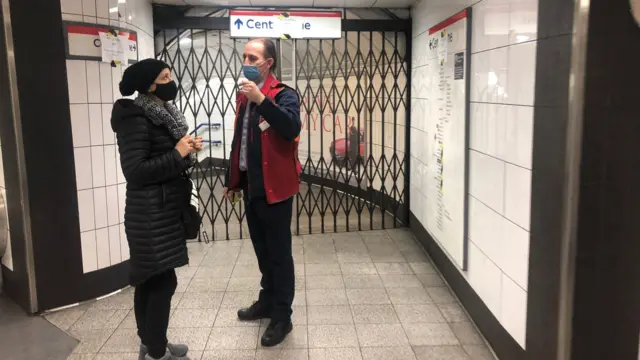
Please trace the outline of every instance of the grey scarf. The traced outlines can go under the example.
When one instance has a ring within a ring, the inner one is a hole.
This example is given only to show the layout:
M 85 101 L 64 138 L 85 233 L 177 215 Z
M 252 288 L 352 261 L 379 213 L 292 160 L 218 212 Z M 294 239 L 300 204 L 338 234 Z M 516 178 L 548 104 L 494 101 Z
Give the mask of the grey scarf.
M 166 102 L 164 106 L 148 96 L 140 93 L 134 101 L 134 104 L 142 108 L 149 119 L 156 125 L 161 126 L 165 126 L 176 140 L 179 140 L 186 135 L 187 135 L 188 127 L 185 117 L 173 104 Z M 192 153 L 184 160 L 189 162 L 189 165 L 193 165 L 197 159 L 195 153 Z

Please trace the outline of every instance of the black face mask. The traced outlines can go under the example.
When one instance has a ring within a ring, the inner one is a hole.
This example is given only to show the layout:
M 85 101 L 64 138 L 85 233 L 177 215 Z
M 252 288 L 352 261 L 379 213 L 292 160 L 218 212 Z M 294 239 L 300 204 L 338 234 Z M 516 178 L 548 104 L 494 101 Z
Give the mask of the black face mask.
M 170 82 L 165 84 L 156 84 L 156 90 L 152 93 L 163 101 L 167 102 L 175 100 L 178 92 L 178 87 L 174 80 Z

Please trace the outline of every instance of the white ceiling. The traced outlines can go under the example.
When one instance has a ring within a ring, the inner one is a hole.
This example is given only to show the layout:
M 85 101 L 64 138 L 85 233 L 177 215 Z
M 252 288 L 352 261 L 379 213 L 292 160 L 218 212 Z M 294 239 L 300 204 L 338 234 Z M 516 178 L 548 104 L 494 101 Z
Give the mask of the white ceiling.
M 419 1 L 416 0 L 152 0 L 153 3 L 171 5 L 205 6 L 226 7 L 249 6 L 272 7 L 305 7 L 328 8 L 369 8 L 373 7 L 380 8 L 407 8 Z

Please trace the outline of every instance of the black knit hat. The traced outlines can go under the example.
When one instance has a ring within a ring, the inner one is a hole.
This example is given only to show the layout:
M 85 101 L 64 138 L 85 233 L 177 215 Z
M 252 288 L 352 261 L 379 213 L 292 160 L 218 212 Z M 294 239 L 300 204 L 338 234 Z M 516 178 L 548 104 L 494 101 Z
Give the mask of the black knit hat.
M 119 85 L 120 92 L 124 96 L 128 96 L 133 95 L 137 91 L 142 94 L 146 94 L 160 73 L 166 68 L 171 68 L 168 64 L 160 60 L 149 58 L 135 63 L 127 68 L 124 72 L 122 79 Z

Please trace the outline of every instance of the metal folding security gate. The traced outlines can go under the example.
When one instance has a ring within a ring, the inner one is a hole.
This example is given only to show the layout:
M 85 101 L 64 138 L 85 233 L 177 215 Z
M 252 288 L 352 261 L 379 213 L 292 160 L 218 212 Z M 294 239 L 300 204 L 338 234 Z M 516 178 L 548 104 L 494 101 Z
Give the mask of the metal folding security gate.
M 408 134 L 410 50 L 410 33 L 403 21 L 368 21 L 369 27 L 385 25 L 382 29 L 367 28 L 365 22 L 343 20 L 343 38 L 338 40 L 276 40 L 279 52 L 277 77 L 298 91 L 300 96 L 302 129 L 299 154 L 303 169 L 300 191 L 294 202 L 293 233 L 298 235 L 326 232 L 357 231 L 405 226 L 408 216 Z M 213 23 L 176 21 L 171 25 L 156 25 L 156 56 L 170 64 L 180 90 L 175 103 L 185 114 L 190 126 L 190 133 L 204 137 L 205 147 L 192 171 L 192 178 L 197 187 L 204 221 L 201 236 L 202 240 L 245 238 L 249 237 L 242 200 L 234 203 L 222 197 L 223 180 L 229 157 L 233 132 L 237 84 L 242 75 L 243 47 L 249 39 L 233 39 L 229 36 L 227 19 Z

